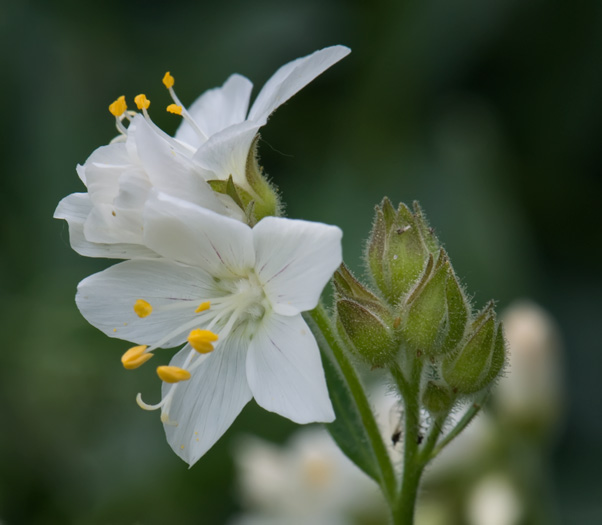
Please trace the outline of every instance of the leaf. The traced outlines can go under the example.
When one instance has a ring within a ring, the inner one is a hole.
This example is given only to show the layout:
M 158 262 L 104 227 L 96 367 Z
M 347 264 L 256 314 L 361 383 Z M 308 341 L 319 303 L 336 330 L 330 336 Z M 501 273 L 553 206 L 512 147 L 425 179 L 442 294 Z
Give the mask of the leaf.
M 330 398 L 333 405 L 336 417 L 335 421 L 325 426 L 339 447 L 352 462 L 356 464 L 359 468 L 378 483 L 380 483 L 378 464 L 368 437 L 365 430 L 354 400 L 336 365 L 326 351 L 322 350 L 322 357 Z M 323 345 L 319 345 L 323 350 Z

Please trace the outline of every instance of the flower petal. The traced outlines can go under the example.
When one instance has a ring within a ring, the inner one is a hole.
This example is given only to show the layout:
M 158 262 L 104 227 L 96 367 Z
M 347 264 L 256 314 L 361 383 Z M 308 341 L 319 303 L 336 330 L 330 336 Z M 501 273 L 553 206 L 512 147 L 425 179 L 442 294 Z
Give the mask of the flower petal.
M 132 161 L 123 142 L 118 142 L 97 148 L 88 158 L 82 168 L 78 168 L 78 173 L 81 179 L 85 179 L 90 199 L 96 204 L 102 203 L 110 204 L 117 195 L 119 190 L 118 180 L 122 173 L 126 170 L 137 167 Z
M 157 257 L 156 253 L 144 246 L 138 244 L 116 243 L 110 244 L 89 242 L 84 235 L 84 223 L 92 211 L 93 206 L 87 193 L 74 193 L 61 200 L 54 214 L 54 218 L 68 220 L 70 244 L 75 251 L 82 255 L 92 257 L 102 257 L 120 259 L 127 259 Z
M 287 316 L 274 314 L 264 321 L 253 337 L 249 349 L 246 366 L 249 385 L 258 404 L 267 410 L 277 413 L 298 423 L 321 422 L 332 422 L 335 417 L 328 393 L 318 347 L 314 337 L 301 315 Z
M 246 178 L 246 165 L 249 152 L 253 140 L 261 126 L 253 121 L 246 121 L 233 125 L 215 134 L 205 143 L 200 147 L 193 157 L 195 162 L 203 169 L 203 176 L 208 180 L 216 179 L 227 180 L 231 174 L 234 181 L 244 187 L 249 187 Z
M 177 426 L 166 424 L 165 429 L 168 442 L 177 455 L 190 465 L 194 464 L 226 431 L 252 396 L 246 378 L 245 364 L 246 356 L 246 343 L 238 336 L 233 334 L 221 343 L 192 374 L 191 379 L 177 384 L 169 410 L 169 420 L 177 422 Z M 175 355 L 170 364 L 181 367 L 189 354 L 189 345 Z M 163 396 L 167 395 L 171 385 L 163 383 Z
M 260 221 L 253 229 L 253 236 L 256 253 L 256 272 L 260 280 L 264 285 L 264 291 L 274 306 L 276 312 L 285 315 L 291 315 L 314 308 L 317 304 L 322 291 L 335 270 L 342 263 L 342 253 L 341 244 L 342 232 L 338 227 L 307 221 L 268 217 Z
M 145 244 L 164 257 L 200 267 L 215 277 L 229 277 L 246 275 L 247 270 L 253 267 L 255 260 L 251 230 L 247 225 L 235 220 L 215 213 L 185 201 L 159 193 L 153 193 L 146 206 L 144 238 Z
M 272 112 L 327 69 L 347 55 L 351 50 L 344 46 L 332 46 L 315 52 L 310 55 L 295 60 L 281 67 L 266 83 L 258 95 L 250 110 L 248 118 L 264 124 Z
M 252 84 L 246 77 L 236 74 L 230 76 L 223 86 L 206 91 L 188 108 L 188 113 L 203 132 L 208 137 L 234 124 L 244 121 L 247 113 Z M 203 141 L 186 120 L 183 120 L 175 135 L 175 138 L 196 148 L 200 146 Z
M 82 314 L 89 322 L 107 335 L 140 344 L 152 345 L 167 337 L 160 346 L 168 348 L 183 343 L 192 327 L 168 337 L 171 332 L 198 319 L 198 327 L 204 327 L 203 315 L 194 312 L 203 300 L 215 296 L 216 292 L 214 279 L 201 269 L 183 265 L 170 261 L 156 259 L 127 261 L 115 265 L 101 272 L 92 275 L 80 282 L 76 297 L 76 303 Z M 152 313 L 144 318 L 137 317 L 133 306 L 139 298 L 147 301 L 153 308 Z
M 154 188 L 170 195 L 193 203 L 221 214 L 230 214 L 215 193 L 201 175 L 190 158 L 178 151 L 176 147 L 165 140 L 155 132 L 142 116 L 138 115 L 133 122 L 134 129 L 130 132 L 135 139 L 138 156 Z M 241 210 L 238 218 L 242 219 L 243 215 Z

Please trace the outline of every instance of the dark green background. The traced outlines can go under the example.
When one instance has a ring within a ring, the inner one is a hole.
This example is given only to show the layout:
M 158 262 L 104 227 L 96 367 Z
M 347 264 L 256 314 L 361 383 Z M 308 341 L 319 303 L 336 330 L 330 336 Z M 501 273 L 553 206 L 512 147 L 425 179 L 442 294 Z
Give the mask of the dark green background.
M 142 91 L 153 101 L 151 117 L 171 133 L 178 119 L 161 111 L 169 101 L 160 80 L 167 69 L 175 76 L 178 95 L 186 104 L 236 71 L 249 77 L 258 89 L 280 64 L 337 42 L 353 48 L 352 54 L 279 109 L 262 132 L 261 161 L 283 193 L 289 215 L 342 226 L 346 261 L 359 271 L 363 240 L 371 225 L 373 205 L 387 194 L 393 201 L 419 199 L 449 252 L 457 270 L 480 306 L 493 296 L 503 307 L 518 297 L 531 297 L 558 319 L 565 342 L 569 411 L 550 458 L 549 473 L 562 523 L 602 524 L 602 452 L 602 351 L 599 335 L 602 290 L 600 232 L 602 97 L 602 3 L 531 0 L 320 1 L 144 2 L 16 1 L 0 2 L 1 123 L 0 276 L 2 346 L 0 350 L 0 521 L 8 525 L 26 523 L 223 523 L 236 508 L 231 449 L 239 431 L 282 440 L 295 426 L 251 404 L 215 448 L 190 471 L 168 448 L 157 416 L 140 411 L 133 400 L 140 390 L 150 402 L 159 395 L 152 368 L 127 373 L 118 360 L 127 343 L 110 340 L 85 323 L 72 301 L 78 280 L 108 265 L 108 261 L 82 258 L 69 249 L 66 223 L 50 218 L 61 197 L 83 189 L 73 168 L 116 133 L 106 106 L 122 93 L 130 99 Z

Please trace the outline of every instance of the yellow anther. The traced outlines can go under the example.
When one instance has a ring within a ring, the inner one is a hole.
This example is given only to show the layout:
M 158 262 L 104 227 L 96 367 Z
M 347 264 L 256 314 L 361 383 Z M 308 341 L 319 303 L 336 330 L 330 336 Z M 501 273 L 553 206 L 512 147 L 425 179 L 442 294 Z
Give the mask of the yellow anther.
M 182 381 L 188 380 L 191 376 L 190 372 L 184 369 L 174 366 L 159 366 L 157 369 L 157 373 L 160 379 L 165 382 L 170 383 L 176 383 Z
M 124 368 L 129 369 L 135 369 L 137 368 L 153 357 L 154 354 L 145 351 L 147 347 L 146 345 L 139 345 L 131 348 L 124 353 L 121 359 Z
M 146 95 L 142 94 L 138 94 L 134 99 L 135 102 L 139 110 L 147 109 L 150 105 L 150 100 L 147 99 Z
M 172 88 L 175 82 L 175 81 L 174 77 L 169 73 L 171 72 L 166 72 L 162 80 L 163 83 L 167 89 L 168 89 Z
M 169 112 L 173 114 L 182 115 L 183 108 L 182 107 L 182 106 L 175 104 L 171 104 L 165 109 Z
M 135 303 L 133 308 L 135 312 L 140 318 L 144 318 L 148 316 L 152 313 L 153 309 L 150 303 L 142 299 L 138 299 Z
M 206 354 L 211 352 L 215 349 L 212 343 L 218 340 L 218 335 L 208 330 L 195 329 L 190 332 L 187 339 L 190 345 L 198 352 L 202 354 Z
M 200 304 L 195 311 L 195 313 L 200 313 L 209 309 L 210 307 L 210 303 L 209 301 L 205 301 Z
M 127 109 L 127 105 L 125 101 L 125 96 L 120 96 L 119 98 L 109 105 L 109 110 L 112 115 L 116 117 L 120 117 Z

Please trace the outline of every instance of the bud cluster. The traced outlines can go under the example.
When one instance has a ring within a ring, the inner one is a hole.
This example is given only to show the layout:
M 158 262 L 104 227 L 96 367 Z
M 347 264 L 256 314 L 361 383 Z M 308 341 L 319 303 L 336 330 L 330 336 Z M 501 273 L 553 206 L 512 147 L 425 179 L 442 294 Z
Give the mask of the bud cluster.
M 376 215 L 366 252 L 367 269 L 374 286 L 374 291 L 363 284 L 343 265 L 335 274 L 336 312 L 339 333 L 363 360 L 376 367 L 399 366 L 402 370 L 412 356 L 424 363 L 421 385 L 423 405 L 432 413 L 447 412 L 458 398 L 473 394 L 490 386 L 502 371 L 507 353 L 501 324 L 497 321 L 492 302 L 476 315 L 453 269 L 448 256 L 429 226 L 418 204 L 414 203 L 412 211 L 403 203 L 396 210 L 386 197 L 376 209 Z

